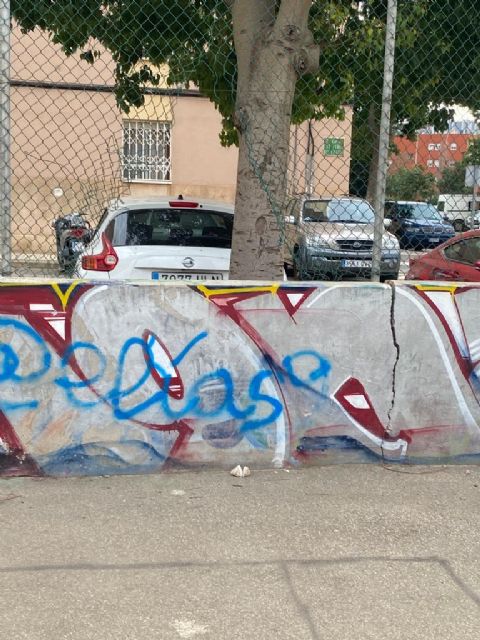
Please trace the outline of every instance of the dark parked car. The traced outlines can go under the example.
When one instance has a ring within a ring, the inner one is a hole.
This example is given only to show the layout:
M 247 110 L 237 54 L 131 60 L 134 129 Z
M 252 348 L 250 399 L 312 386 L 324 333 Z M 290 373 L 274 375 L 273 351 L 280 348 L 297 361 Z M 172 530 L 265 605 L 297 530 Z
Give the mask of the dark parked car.
M 455 236 L 454 228 L 450 223 L 445 221 L 434 205 L 425 202 L 403 201 L 386 201 L 385 206 L 385 218 L 389 220 L 389 231 L 395 234 L 399 240 L 401 248 L 408 249 L 423 249 L 437 246 Z

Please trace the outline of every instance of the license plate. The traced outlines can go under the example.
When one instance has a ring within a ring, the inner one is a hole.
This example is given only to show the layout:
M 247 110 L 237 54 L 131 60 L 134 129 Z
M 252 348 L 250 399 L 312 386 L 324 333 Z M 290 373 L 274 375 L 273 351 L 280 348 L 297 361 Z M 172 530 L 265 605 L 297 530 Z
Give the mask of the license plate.
M 219 280 L 223 280 L 223 274 L 219 273 L 211 274 L 181 273 L 172 273 L 152 272 L 152 279 L 162 281 L 194 281 Z
M 371 261 L 365 260 L 345 259 L 341 261 L 341 265 L 342 267 L 353 268 L 371 268 L 372 264 Z
M 440 242 L 440 238 L 430 237 L 429 240 L 429 242 L 433 243 L 437 243 Z

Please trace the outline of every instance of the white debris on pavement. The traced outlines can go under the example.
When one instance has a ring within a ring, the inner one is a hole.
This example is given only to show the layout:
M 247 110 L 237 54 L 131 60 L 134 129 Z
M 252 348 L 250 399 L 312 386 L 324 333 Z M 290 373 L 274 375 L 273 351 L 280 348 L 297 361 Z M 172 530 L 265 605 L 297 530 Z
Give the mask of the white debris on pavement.
M 237 477 L 247 477 L 251 475 L 251 471 L 249 467 L 244 465 L 243 470 L 241 466 L 242 465 L 238 465 L 235 467 L 230 471 L 230 475 Z

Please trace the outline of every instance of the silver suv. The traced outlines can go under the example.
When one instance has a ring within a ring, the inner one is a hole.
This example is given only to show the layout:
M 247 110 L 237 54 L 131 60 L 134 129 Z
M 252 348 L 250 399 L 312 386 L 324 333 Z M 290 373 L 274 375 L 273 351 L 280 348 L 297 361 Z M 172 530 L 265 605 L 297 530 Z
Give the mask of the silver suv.
M 369 279 L 371 276 L 375 213 L 371 205 L 365 200 L 351 197 L 340 197 L 336 198 L 304 198 L 297 216 L 289 216 L 286 220 L 286 240 L 291 255 L 285 258 L 286 267 L 301 279 L 337 280 L 342 279 Z M 381 268 L 381 280 L 397 279 L 400 265 L 400 249 L 398 239 L 386 230 L 383 237 Z

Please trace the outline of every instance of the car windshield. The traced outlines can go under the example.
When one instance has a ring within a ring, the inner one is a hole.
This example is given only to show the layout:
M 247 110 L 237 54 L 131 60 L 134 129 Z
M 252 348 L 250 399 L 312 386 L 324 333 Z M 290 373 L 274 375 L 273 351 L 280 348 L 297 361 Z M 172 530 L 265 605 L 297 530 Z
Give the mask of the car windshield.
M 201 209 L 177 209 L 165 208 L 163 209 L 153 209 L 137 210 L 120 213 L 115 219 L 115 226 L 113 234 L 113 246 L 152 245 L 186 246 L 230 248 L 231 244 L 233 225 L 233 218 L 231 214 Z
M 401 216 L 410 219 L 418 221 L 424 221 L 426 220 L 439 222 L 443 222 L 443 218 L 435 206 L 427 203 L 413 203 L 411 204 L 397 204 L 398 210 Z
M 306 222 L 336 222 L 372 224 L 374 221 L 374 210 L 368 202 L 358 199 L 348 199 L 319 200 L 309 200 L 304 203 L 303 214 L 303 220 Z

